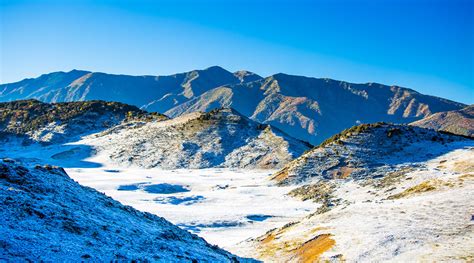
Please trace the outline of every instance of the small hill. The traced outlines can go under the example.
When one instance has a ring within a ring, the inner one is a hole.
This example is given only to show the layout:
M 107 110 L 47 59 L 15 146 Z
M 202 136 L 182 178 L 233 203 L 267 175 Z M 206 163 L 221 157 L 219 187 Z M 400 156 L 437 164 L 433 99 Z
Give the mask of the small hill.
M 122 204 L 90 188 L 81 186 L 70 178 L 63 169 L 49 166 L 26 167 L 12 160 L 5 159 L 0 162 L 0 258 L 9 261 L 43 261 L 47 262 L 64 261 L 93 261 L 97 262 L 112 261 L 212 262 L 238 262 L 240 259 L 223 250 L 209 244 L 199 237 L 179 228 L 162 218 L 148 213 L 143 213 Z
M 168 118 L 166 116 L 155 113 L 148 113 L 133 106 L 116 102 L 94 101 L 71 102 L 61 103 L 44 103 L 34 99 L 30 100 L 22 100 L 10 102 L 0 103 L 0 130 L 5 134 L 25 136 L 33 141 L 44 142 L 61 142 L 73 139 L 79 135 L 84 135 L 103 130 L 119 124 L 124 121 L 141 120 L 163 120 Z
M 364 124 L 350 128 L 328 139 L 315 148 L 286 165 L 283 169 L 274 175 L 274 179 L 283 184 L 303 182 L 313 178 L 322 179 L 342 179 L 346 178 L 363 179 L 384 177 L 388 173 L 406 166 L 412 166 L 419 162 L 423 162 L 451 150 L 453 143 L 470 139 L 450 134 L 412 126 L 381 123 Z
M 281 167 L 310 148 L 310 144 L 297 140 L 270 126 L 257 123 L 228 108 L 220 108 L 207 113 L 197 112 L 166 121 L 148 123 L 140 127 L 133 127 L 107 131 L 91 138 L 81 141 L 80 143 L 92 146 L 117 163 L 125 165 L 135 165 L 148 168 L 157 167 L 168 169 L 183 168 L 231 167 L 248 168 L 276 168 Z
M 411 123 L 411 125 L 420 127 L 449 132 L 456 134 L 472 137 L 474 137 L 474 104 L 460 110 L 449 111 L 445 112 L 441 112 L 433 114 L 421 120 Z

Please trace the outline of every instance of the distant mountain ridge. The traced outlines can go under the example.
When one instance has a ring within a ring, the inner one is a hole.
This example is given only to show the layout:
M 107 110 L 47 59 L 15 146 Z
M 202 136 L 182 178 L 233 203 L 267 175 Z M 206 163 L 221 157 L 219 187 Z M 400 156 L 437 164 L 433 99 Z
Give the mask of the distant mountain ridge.
M 133 105 L 149 111 L 157 111 L 173 117 L 196 111 L 207 111 L 222 107 L 232 107 L 246 116 L 261 123 L 269 123 L 294 137 L 316 144 L 328 137 L 358 123 L 370 123 L 380 121 L 403 123 L 413 122 L 436 112 L 457 110 L 466 106 L 463 104 L 436 97 L 424 95 L 410 89 L 373 83 L 356 84 L 328 79 L 322 79 L 288 75 L 280 73 L 264 78 L 247 71 L 230 72 L 218 66 L 167 76 L 137 76 L 115 75 L 74 70 L 70 72 L 57 72 L 43 75 L 34 79 L 27 79 L 14 83 L 0 85 L 0 101 L 34 98 L 47 102 L 94 100 L 117 101 Z

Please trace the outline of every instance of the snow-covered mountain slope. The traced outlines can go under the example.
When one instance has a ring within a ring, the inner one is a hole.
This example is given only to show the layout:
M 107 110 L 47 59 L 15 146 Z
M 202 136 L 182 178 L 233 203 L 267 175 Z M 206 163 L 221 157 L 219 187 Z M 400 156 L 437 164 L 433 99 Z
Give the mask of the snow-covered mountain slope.
M 140 212 L 122 204 L 90 188 L 81 186 L 70 178 L 61 168 L 46 166 L 26 167 L 12 160 L 0 160 L 0 259 L 8 261 L 100 261 L 128 261 L 191 262 L 235 262 L 241 260 L 227 252 L 207 243 L 201 238 L 177 227 L 160 217 L 147 213 Z
M 56 143 L 74 140 L 81 136 L 104 130 L 125 122 L 138 121 L 163 120 L 168 118 L 163 115 L 155 113 L 149 113 L 139 109 L 137 107 L 116 102 L 94 101 L 59 103 L 54 103 L 50 104 L 41 102 L 37 100 L 21 100 L 19 101 L 0 103 L 0 122 L 1 140 L 9 139 L 10 135 L 16 135 L 24 138 L 25 142 L 41 142 Z
M 317 147 L 291 162 L 272 177 L 281 184 L 298 186 L 287 194 L 302 200 L 312 200 L 320 206 L 306 217 L 270 231 L 263 236 L 249 240 L 242 244 L 243 254 L 272 262 L 309 262 L 330 260 L 355 262 L 366 261 L 394 261 L 398 262 L 417 261 L 461 261 L 473 259 L 472 248 L 474 244 L 474 204 L 471 199 L 474 188 L 474 140 L 463 137 L 412 126 L 377 123 L 356 126 L 332 137 Z
M 411 123 L 411 125 L 432 129 L 437 130 L 445 131 L 466 136 L 474 137 L 474 104 L 460 110 L 449 111 L 445 112 L 441 112 L 433 114 L 421 120 Z
M 414 163 L 423 162 L 445 153 L 457 146 L 456 142 L 472 142 L 473 140 L 451 134 L 438 132 L 433 130 L 405 125 L 398 125 L 382 123 L 357 125 L 331 137 L 320 145 L 291 162 L 274 175 L 274 179 L 283 184 L 306 182 L 313 180 L 341 179 L 348 178 L 359 180 L 364 179 L 383 177 L 388 173 L 408 167 L 413 167 Z
M 128 103 L 149 111 L 157 111 L 173 117 L 196 111 L 207 111 L 222 107 L 231 107 L 258 122 L 270 124 L 296 138 L 317 144 L 334 134 L 359 123 L 369 123 L 381 121 L 400 123 L 409 123 L 420 119 L 436 112 L 458 110 L 467 105 L 440 98 L 421 94 L 413 90 L 396 86 L 388 86 L 374 83 L 356 84 L 341 81 L 277 74 L 264 78 L 247 71 L 230 72 L 222 68 L 216 66 L 203 70 L 196 70 L 169 76 L 137 76 L 115 75 L 82 71 L 60 72 L 43 75 L 35 79 L 26 79 L 20 82 L 0 85 L 0 101 L 34 98 L 47 102 L 86 100 L 96 99 Z
M 278 130 L 268 125 L 259 124 L 243 116 L 231 109 L 221 108 L 208 113 L 196 112 L 166 121 L 150 122 L 142 126 L 119 129 L 113 129 L 88 137 L 76 144 L 87 145 L 95 148 L 100 156 L 105 156 L 120 165 L 133 165 L 146 168 L 157 167 L 166 169 L 189 168 L 225 167 L 244 168 L 279 168 L 309 149 L 311 145 L 293 138 Z
M 395 86 L 387 86 L 373 83 L 363 84 L 356 84 L 328 79 L 311 78 L 281 74 L 277 74 L 266 78 L 255 81 L 223 86 L 208 91 L 168 110 L 165 114 L 172 117 L 195 111 L 207 111 L 216 107 L 231 107 L 260 123 L 268 123 L 284 131 L 294 137 L 316 144 L 336 133 L 359 123 L 368 123 L 380 121 L 399 123 L 408 123 L 426 116 L 435 112 L 460 109 L 465 105 L 447 100 L 421 94 L 413 90 Z

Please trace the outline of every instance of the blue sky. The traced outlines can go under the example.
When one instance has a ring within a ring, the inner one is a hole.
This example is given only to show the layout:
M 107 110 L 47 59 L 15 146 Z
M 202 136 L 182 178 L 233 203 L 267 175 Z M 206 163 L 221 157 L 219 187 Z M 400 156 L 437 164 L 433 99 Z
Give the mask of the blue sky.
M 470 104 L 474 103 L 474 1 L 466 0 L 288 0 L 263 1 L 255 0 L 226 1 L 222 0 L 192 1 L 96 0 L 42 1 L 0 0 L 1 29 L 0 34 L 0 83 L 12 82 L 50 72 L 77 69 L 136 75 L 162 75 L 219 65 L 231 71 L 246 69 L 265 76 L 280 72 L 317 77 L 326 77 L 354 82 L 375 82 L 405 86 L 424 93 L 443 97 Z

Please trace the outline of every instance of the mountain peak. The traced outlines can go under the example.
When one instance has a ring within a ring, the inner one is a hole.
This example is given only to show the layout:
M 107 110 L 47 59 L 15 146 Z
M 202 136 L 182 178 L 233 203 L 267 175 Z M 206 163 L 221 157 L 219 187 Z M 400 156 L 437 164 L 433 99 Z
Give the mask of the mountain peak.
M 245 70 L 241 70 L 234 72 L 234 76 L 235 76 L 239 79 L 241 83 L 246 82 L 250 82 L 262 79 L 262 77 L 255 73 Z
M 232 73 L 222 67 L 215 65 L 213 66 L 209 66 L 211 67 L 206 68 L 203 70 L 201 71 L 206 71 L 214 73 Z

